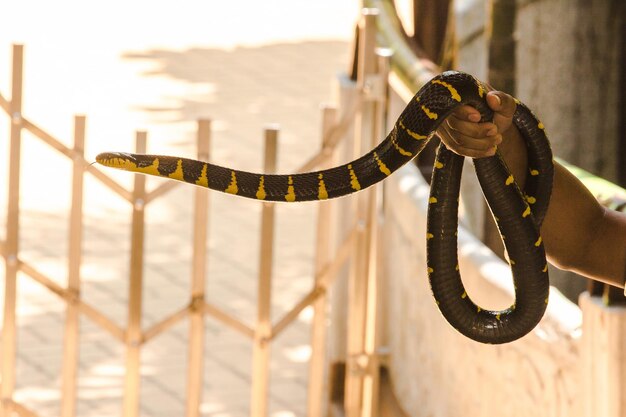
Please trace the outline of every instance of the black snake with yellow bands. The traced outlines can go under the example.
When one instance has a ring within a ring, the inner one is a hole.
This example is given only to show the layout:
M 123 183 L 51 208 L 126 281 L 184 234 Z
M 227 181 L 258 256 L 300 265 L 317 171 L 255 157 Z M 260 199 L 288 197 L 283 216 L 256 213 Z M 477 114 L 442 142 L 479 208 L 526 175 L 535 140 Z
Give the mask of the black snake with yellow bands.
M 529 159 L 526 194 L 522 194 L 499 155 L 474 160 L 479 181 L 502 235 L 510 261 L 515 287 L 515 304 L 502 311 L 485 310 L 473 303 L 463 287 L 458 267 L 456 234 L 459 188 L 463 158 L 441 145 L 434 165 L 429 202 L 427 235 L 428 273 L 433 295 L 442 314 L 455 329 L 474 340 L 485 343 L 505 343 L 524 336 L 539 322 L 546 308 L 549 286 L 545 253 L 539 231 L 550 197 L 553 173 L 552 153 L 542 125 L 524 104 L 519 103 L 513 120 L 527 142 Z M 402 113 L 386 138 L 374 149 L 360 158 L 343 165 L 321 171 L 289 175 L 271 175 L 244 172 L 199 161 L 177 157 L 120 153 L 104 153 L 97 156 L 96 161 L 106 166 L 174 179 L 244 197 L 266 201 L 296 202 L 336 198 L 357 192 L 381 181 L 415 157 L 425 146 L 443 120 L 457 107 L 464 104 L 472 105 L 480 111 L 483 121 L 491 120 L 493 114 L 486 103 L 485 86 L 468 74 L 450 71 L 435 77 L 420 89 Z

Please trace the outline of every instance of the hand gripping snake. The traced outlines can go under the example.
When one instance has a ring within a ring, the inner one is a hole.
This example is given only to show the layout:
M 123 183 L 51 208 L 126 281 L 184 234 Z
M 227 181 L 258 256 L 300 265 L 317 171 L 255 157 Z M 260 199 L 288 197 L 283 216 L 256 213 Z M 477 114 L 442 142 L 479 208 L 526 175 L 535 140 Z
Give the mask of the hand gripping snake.
M 462 334 L 476 341 L 495 344 L 510 342 L 523 336 L 532 330 L 543 316 L 548 301 L 549 283 L 545 253 L 539 229 L 546 212 L 551 192 L 554 169 L 551 150 L 543 126 L 526 106 L 518 102 L 513 121 L 525 139 L 528 150 L 528 169 L 525 195 L 518 187 L 500 155 L 474 160 L 477 176 L 499 229 L 507 251 L 515 288 L 515 303 L 501 312 L 482 309 L 471 300 L 464 288 L 459 271 L 457 252 L 458 203 L 461 173 L 464 158 L 448 150 L 442 143 L 439 147 L 433 169 L 427 221 L 427 268 L 431 289 L 437 305 L 446 320 Z M 120 153 L 102 153 L 95 158 L 99 164 L 125 170 L 174 179 L 247 198 L 266 201 L 296 202 L 328 199 L 349 195 L 378 183 L 415 157 L 425 146 L 443 120 L 457 107 L 465 104 L 473 106 L 481 113 L 482 121 L 492 120 L 493 114 L 486 103 L 486 87 L 468 73 L 449 71 L 436 76 L 420 89 L 404 110 L 385 139 L 369 153 L 343 165 L 320 171 L 289 175 L 270 175 L 240 171 L 196 160 L 167 156 Z

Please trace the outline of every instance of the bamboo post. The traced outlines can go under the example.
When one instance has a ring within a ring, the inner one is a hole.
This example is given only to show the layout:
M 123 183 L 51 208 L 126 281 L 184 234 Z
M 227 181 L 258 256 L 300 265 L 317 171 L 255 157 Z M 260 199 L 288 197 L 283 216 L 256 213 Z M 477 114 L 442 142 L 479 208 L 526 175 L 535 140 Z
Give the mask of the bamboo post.
M 193 254 L 190 312 L 189 362 L 187 388 L 187 417 L 199 417 L 199 409 L 201 401 L 203 374 L 204 326 L 204 310 L 207 254 L 206 255 L 209 216 L 209 195 L 208 190 L 196 187 L 195 194 Z M 211 129 L 211 122 L 207 120 L 199 120 L 197 135 L 198 159 L 205 161 L 209 160 Z
M 369 276 L 371 268 L 368 259 L 373 230 L 371 222 L 372 201 L 375 197 L 374 190 L 367 190 L 357 195 L 356 217 L 359 227 L 359 233 L 355 247 L 354 257 L 349 280 L 348 338 L 344 408 L 347 417 L 360 417 L 369 405 L 365 404 L 363 394 L 365 376 L 370 365 L 370 360 L 365 351 L 365 343 Z M 365 92 L 372 88 L 371 82 L 377 70 L 377 62 L 375 57 L 376 33 L 375 25 L 378 13 L 377 9 L 363 9 L 360 29 L 359 60 L 357 71 L 357 87 Z M 372 137 L 376 132 L 375 122 L 376 110 L 376 102 L 367 96 L 356 121 L 356 137 L 361 139 L 355 141 L 355 155 L 360 155 L 372 148 Z
M 331 260 L 330 248 L 331 244 L 331 202 L 324 202 L 319 205 L 318 210 L 315 273 L 316 278 L 315 287 L 321 294 L 312 304 L 314 312 L 311 337 L 312 353 L 309 366 L 308 409 L 308 417 L 321 417 L 327 405 L 327 398 L 324 394 L 326 343 L 327 330 L 326 326 L 327 314 L 327 302 L 326 287 L 323 281 L 325 277 L 321 276 L 321 272 Z M 327 106 L 322 108 L 322 152 L 325 157 L 324 162 L 320 165 L 320 169 L 330 168 L 333 164 L 333 154 L 329 147 L 330 131 L 337 123 L 337 109 Z
M 12 94 L 9 107 L 11 116 L 9 161 L 8 200 L 5 251 L 5 279 L 4 312 L 2 334 L 1 371 L 2 375 L 0 412 L 2 416 L 10 416 L 12 409 L 12 397 L 15 385 L 16 326 L 16 294 L 17 274 L 19 267 L 18 257 L 19 245 L 19 197 L 20 179 L 22 100 L 23 76 L 23 45 L 13 45 L 12 74 Z
M 83 209 L 84 151 L 86 120 L 84 116 L 76 116 L 74 120 L 74 151 L 72 189 L 72 196 L 70 214 L 69 236 L 68 277 L 67 292 L 69 296 L 67 305 L 64 343 L 61 412 L 61 417 L 70 417 L 75 415 L 76 393 L 76 383 L 79 349 L 79 322 L 80 314 L 78 302 L 80 298 L 80 273 L 82 241 Z
M 582 369 L 581 376 L 584 386 L 584 411 L 582 415 L 586 417 L 602 416 L 607 417 L 616 417 L 626 415 L 626 353 L 625 345 L 626 337 L 626 308 L 622 306 L 609 307 L 605 306 L 601 296 L 592 296 L 587 293 L 583 293 L 578 300 L 583 312 L 583 327 L 581 349 Z
M 367 244 L 367 252 L 365 262 L 367 262 L 367 290 L 365 306 L 365 323 L 363 347 L 364 356 L 368 359 L 363 382 L 363 410 L 361 416 L 366 417 L 372 417 L 378 409 L 380 369 L 380 359 L 378 354 L 379 336 L 379 326 L 378 313 L 381 299 L 379 278 L 378 253 L 379 228 L 377 219 L 380 213 L 380 199 L 377 198 L 378 190 L 372 189 L 367 202 L 366 216 L 369 233 Z M 377 68 L 376 77 L 373 81 L 377 84 L 371 87 L 377 100 L 374 104 L 373 123 L 369 138 L 364 141 L 368 143 L 368 150 L 377 145 L 385 129 L 385 124 L 388 108 L 388 78 L 391 52 L 386 49 L 378 49 L 376 53 Z
M 328 329 L 328 353 L 330 365 L 329 386 L 330 395 L 333 406 L 343 407 L 345 381 L 344 374 L 347 352 L 347 331 L 348 292 L 350 267 L 354 243 L 344 248 L 349 250 L 349 260 L 337 272 L 338 278 L 328 293 L 330 306 L 329 319 L 334 325 Z M 354 143 L 356 139 L 353 109 L 355 114 L 361 109 L 362 96 L 354 83 L 347 75 L 340 75 L 337 79 L 337 91 L 341 122 L 348 119 L 348 115 L 351 122 L 350 126 L 343 135 L 343 139 L 337 153 L 341 160 L 351 160 L 354 156 Z M 332 203 L 336 209 L 336 218 L 334 226 L 338 236 L 334 243 L 346 242 L 349 237 L 350 242 L 356 241 L 354 210 L 355 198 L 344 198 Z
M 124 417 L 134 417 L 139 415 L 140 356 L 140 350 L 142 342 L 141 317 L 142 311 L 142 292 L 143 270 L 145 199 L 145 185 L 146 179 L 144 175 L 135 175 L 133 191 L 133 203 L 131 234 L 130 274 L 128 305 L 128 325 L 126 333 L 126 375 L 125 379 L 123 413 Z M 147 132 L 139 130 L 136 134 L 136 153 L 146 153 Z
M 252 392 L 251 405 L 251 417 L 266 417 L 268 408 L 269 376 L 270 344 L 272 335 L 271 316 L 271 284 L 273 257 L 274 223 L 274 205 L 270 203 L 264 203 L 262 207 L 261 224 L 261 241 L 258 296 L 257 307 L 258 311 L 253 348 Z M 264 172 L 271 173 L 276 172 L 278 127 L 272 126 L 265 129 L 265 151 Z

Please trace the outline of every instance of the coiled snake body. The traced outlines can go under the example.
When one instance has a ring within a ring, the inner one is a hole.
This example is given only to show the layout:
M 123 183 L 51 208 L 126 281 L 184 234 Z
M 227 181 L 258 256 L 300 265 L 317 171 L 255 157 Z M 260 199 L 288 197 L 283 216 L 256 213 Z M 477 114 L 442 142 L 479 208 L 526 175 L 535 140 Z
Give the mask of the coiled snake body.
M 547 208 L 551 192 L 553 172 L 552 153 L 542 125 L 527 107 L 519 102 L 513 120 L 527 142 L 529 159 L 525 195 L 520 191 L 500 156 L 476 159 L 474 163 L 481 186 L 499 228 L 508 253 L 515 287 L 515 303 L 507 309 L 500 311 L 485 310 L 473 303 L 465 290 L 460 277 L 457 254 L 458 200 L 463 157 L 448 150 L 443 144 L 439 147 L 432 175 L 427 228 L 428 274 L 432 292 L 438 307 L 449 323 L 461 333 L 474 340 L 485 343 L 506 343 L 522 337 L 534 328 L 543 315 L 548 300 L 549 284 L 545 253 L 539 229 Z M 100 164 L 130 171 L 170 178 L 244 197 L 267 201 L 295 202 L 330 199 L 355 193 L 383 180 L 417 155 L 425 146 L 443 120 L 459 105 L 468 104 L 478 108 L 485 122 L 494 116 L 485 101 L 485 86 L 469 74 L 449 71 L 435 77 L 420 89 L 402 113 L 386 138 L 374 149 L 360 158 L 343 165 L 321 171 L 289 175 L 268 175 L 240 171 L 196 160 L 167 156 L 120 153 L 102 153 L 95 158 Z

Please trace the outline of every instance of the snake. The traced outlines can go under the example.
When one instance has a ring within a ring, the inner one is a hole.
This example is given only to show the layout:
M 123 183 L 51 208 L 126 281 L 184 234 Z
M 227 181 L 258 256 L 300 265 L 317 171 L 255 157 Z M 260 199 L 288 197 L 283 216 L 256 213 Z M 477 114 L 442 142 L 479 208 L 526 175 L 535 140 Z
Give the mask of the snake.
M 528 167 L 525 190 L 520 189 L 498 150 L 494 156 L 472 159 L 478 179 L 505 246 L 514 286 L 515 298 L 511 306 L 502 310 L 491 310 L 478 306 L 467 294 L 459 270 L 457 239 L 460 182 L 464 157 L 451 151 L 442 142 L 438 148 L 433 168 L 428 206 L 426 243 L 427 255 L 427 274 L 433 297 L 440 312 L 450 325 L 464 336 L 481 343 L 498 344 L 511 342 L 528 334 L 540 321 L 548 304 L 549 281 L 545 250 L 539 231 L 550 200 L 554 171 L 553 156 L 544 126 L 527 106 L 515 99 L 517 104 L 513 122 L 523 136 L 528 152 Z M 386 137 L 372 150 L 354 160 L 328 169 L 296 174 L 268 174 L 247 172 L 192 159 L 173 156 L 110 152 L 98 154 L 95 161 L 104 166 L 177 180 L 233 195 L 266 202 L 295 202 L 327 200 L 356 193 L 384 180 L 422 151 L 446 117 L 461 105 L 471 105 L 481 113 L 481 122 L 493 120 L 493 112 L 486 103 L 487 86 L 472 75 L 458 71 L 446 71 L 434 77 L 422 86 L 402 112 Z

